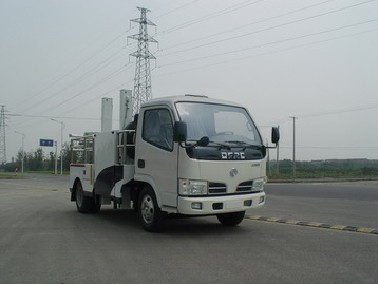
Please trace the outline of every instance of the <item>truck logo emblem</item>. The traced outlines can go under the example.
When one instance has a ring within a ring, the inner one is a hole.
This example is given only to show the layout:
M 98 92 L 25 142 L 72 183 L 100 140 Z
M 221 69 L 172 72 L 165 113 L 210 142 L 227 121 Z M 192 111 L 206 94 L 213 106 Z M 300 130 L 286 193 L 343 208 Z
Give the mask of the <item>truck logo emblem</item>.
M 233 177 L 239 173 L 237 169 L 233 168 L 230 170 L 230 176 Z
M 222 159 L 235 160 L 245 159 L 245 153 L 243 152 L 221 152 L 221 157 Z

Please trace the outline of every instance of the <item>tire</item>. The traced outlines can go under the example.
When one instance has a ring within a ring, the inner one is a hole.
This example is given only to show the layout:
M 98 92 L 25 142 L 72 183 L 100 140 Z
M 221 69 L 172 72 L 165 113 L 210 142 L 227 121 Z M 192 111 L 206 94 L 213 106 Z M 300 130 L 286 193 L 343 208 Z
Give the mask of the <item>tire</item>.
M 157 204 L 156 197 L 154 192 L 151 188 L 147 187 L 140 192 L 138 203 L 138 214 L 139 220 L 141 224 L 146 231 L 152 232 L 156 232 L 161 229 L 164 218 L 164 214 L 160 210 Z
M 242 212 L 237 212 L 221 214 L 217 215 L 217 218 L 222 225 L 231 227 L 239 225 L 243 220 L 245 215 L 245 211 L 240 211 Z
M 100 200 L 100 196 L 98 195 L 95 196 L 97 197 L 93 199 L 92 210 L 93 213 L 98 213 L 100 211 L 101 205 Z
M 78 182 L 75 187 L 75 197 L 77 209 L 80 213 L 90 213 L 97 212 L 100 208 L 100 204 L 96 205 L 94 198 L 89 197 L 84 195 L 82 187 L 81 182 Z

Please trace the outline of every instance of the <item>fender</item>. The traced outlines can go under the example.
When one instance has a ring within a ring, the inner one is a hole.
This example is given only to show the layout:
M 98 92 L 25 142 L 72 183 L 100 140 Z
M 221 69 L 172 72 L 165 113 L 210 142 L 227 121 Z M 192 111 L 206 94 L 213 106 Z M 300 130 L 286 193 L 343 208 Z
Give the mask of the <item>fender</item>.
M 71 197 L 70 201 L 76 201 L 76 185 L 79 183 L 83 184 L 82 183 L 81 179 L 78 177 L 76 177 L 74 182 L 72 188 L 70 188 Z M 93 197 L 93 192 L 91 191 L 84 190 L 84 187 L 83 189 L 83 195 L 89 197 Z
M 142 182 L 150 185 L 155 194 L 159 208 L 162 208 L 163 206 L 161 196 L 159 191 L 156 186 L 156 184 L 152 176 L 148 175 L 140 174 L 135 174 L 134 179 L 134 180 L 138 182 Z
M 123 166 L 112 166 L 101 170 L 101 172 L 97 175 L 96 179 L 94 189 L 95 187 L 95 194 L 106 196 L 110 196 L 113 189 L 116 183 L 120 181 L 123 177 Z

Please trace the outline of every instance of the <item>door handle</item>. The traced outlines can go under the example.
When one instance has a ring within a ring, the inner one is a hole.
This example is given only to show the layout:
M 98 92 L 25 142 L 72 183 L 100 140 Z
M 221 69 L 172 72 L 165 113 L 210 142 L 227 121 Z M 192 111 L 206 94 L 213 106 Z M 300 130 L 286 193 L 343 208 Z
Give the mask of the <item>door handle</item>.
M 145 160 L 143 159 L 138 159 L 138 163 L 137 164 L 138 168 L 145 168 Z

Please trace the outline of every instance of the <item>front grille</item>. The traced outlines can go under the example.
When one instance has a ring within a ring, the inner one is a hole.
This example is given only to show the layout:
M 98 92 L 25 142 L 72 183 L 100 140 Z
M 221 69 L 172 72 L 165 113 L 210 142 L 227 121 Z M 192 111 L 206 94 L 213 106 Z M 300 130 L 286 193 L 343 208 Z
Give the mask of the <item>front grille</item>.
M 226 193 L 227 191 L 227 186 L 225 184 L 221 183 L 209 183 L 209 187 L 208 190 L 209 194 L 219 194 Z
M 252 187 L 253 181 L 247 181 L 249 182 L 244 182 L 238 185 L 236 189 L 236 192 L 243 192 L 252 191 Z

